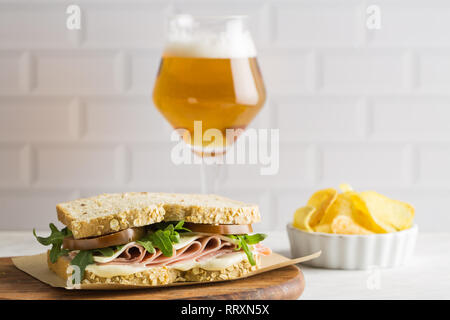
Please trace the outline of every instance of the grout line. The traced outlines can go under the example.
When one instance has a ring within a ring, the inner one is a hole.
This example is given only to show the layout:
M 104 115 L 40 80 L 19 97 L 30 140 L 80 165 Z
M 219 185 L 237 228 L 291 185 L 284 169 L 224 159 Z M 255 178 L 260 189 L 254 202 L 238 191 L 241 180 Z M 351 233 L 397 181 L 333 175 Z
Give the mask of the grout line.
M 419 70 L 419 58 L 417 54 L 412 50 L 408 50 L 408 51 L 405 55 L 405 68 L 406 86 L 413 92 L 418 90 L 419 88 L 420 81 Z
M 24 52 L 20 58 L 19 74 L 21 91 L 25 94 L 29 94 L 33 89 L 34 85 L 34 75 L 35 69 L 33 65 L 34 63 L 33 59 L 30 53 L 28 52 Z
M 366 47 L 370 44 L 369 43 L 372 38 L 372 34 L 368 31 L 366 24 L 367 15 L 366 14 L 367 4 L 365 0 L 363 0 L 361 4 L 356 7 L 357 23 L 357 27 L 359 26 L 360 30 L 357 34 L 357 47 Z
M 131 179 L 131 159 L 130 150 L 124 145 L 119 145 L 115 151 L 115 179 L 117 183 L 121 185 L 129 183 Z
M 359 127 L 362 138 L 365 138 L 366 140 L 370 140 L 373 135 L 374 131 L 374 108 L 373 103 L 372 101 L 367 99 L 368 98 L 362 98 L 360 101 L 359 105 L 360 105 L 361 122 Z
M 28 162 L 26 174 L 28 184 L 31 188 L 34 184 L 38 176 L 38 161 L 37 152 L 33 145 L 28 145 L 26 152 L 27 154 Z
M 315 51 L 312 51 L 311 54 L 310 61 L 312 67 L 309 71 L 311 74 L 313 80 L 312 83 L 312 93 L 316 92 L 320 93 L 324 86 L 323 75 L 324 75 L 323 62 L 323 56 L 319 53 Z
M 411 185 L 415 185 L 418 183 L 420 176 L 420 153 L 418 148 L 415 144 L 411 144 L 410 147 L 409 154 L 410 152 L 409 158 L 410 156 L 410 179 L 409 184 Z
M 20 159 L 20 171 L 21 179 L 28 188 L 31 184 L 33 179 L 33 163 L 32 165 L 33 159 L 32 152 L 31 148 L 29 144 L 26 144 L 23 148 L 21 152 Z
M 265 1 L 262 7 L 262 18 L 258 25 L 259 33 L 260 35 L 261 33 L 265 36 L 260 39 L 264 47 L 269 47 L 274 44 L 275 44 L 276 40 L 277 20 L 277 12 L 275 8 L 270 1 Z M 265 20 L 267 23 L 261 31 L 261 25 Z
M 122 51 L 116 55 L 115 68 L 115 81 L 117 90 L 121 93 L 124 93 L 130 90 L 131 86 L 131 59 L 128 54 L 127 54 Z
M 85 128 L 85 123 L 86 119 L 84 119 L 84 106 L 82 102 L 81 102 L 79 98 L 74 98 L 69 104 L 69 131 L 73 139 L 80 140 L 84 134 Z
M 416 158 L 415 160 L 416 154 L 415 149 L 412 144 L 408 143 L 405 147 L 404 152 L 404 164 L 403 169 L 404 181 L 406 185 L 412 185 L 414 181 L 417 177 L 416 176 L 417 171 L 416 164 Z
M 313 173 L 315 178 L 312 182 L 314 183 L 312 184 L 318 184 L 322 182 L 323 180 L 323 164 L 324 166 L 323 159 L 323 149 L 316 144 L 314 144 L 313 151 L 313 165 L 314 163 L 313 169 Z

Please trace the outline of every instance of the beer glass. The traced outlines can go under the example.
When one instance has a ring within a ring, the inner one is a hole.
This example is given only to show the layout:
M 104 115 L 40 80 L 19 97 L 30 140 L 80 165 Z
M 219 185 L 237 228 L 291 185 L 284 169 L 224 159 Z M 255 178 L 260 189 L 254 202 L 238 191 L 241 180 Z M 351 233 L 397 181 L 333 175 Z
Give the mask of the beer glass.
M 202 161 L 202 193 L 216 192 L 219 173 L 224 165 L 217 164 L 223 159 L 227 148 L 231 146 L 240 133 L 246 128 L 262 107 L 266 98 L 265 89 L 256 56 L 256 50 L 244 16 L 203 17 L 187 15 L 176 15 L 168 19 L 167 37 L 153 92 L 153 100 L 156 107 L 174 128 L 178 129 L 184 140 L 194 153 L 205 160 L 213 156 L 217 161 Z M 201 136 L 208 132 L 216 133 L 207 139 Z

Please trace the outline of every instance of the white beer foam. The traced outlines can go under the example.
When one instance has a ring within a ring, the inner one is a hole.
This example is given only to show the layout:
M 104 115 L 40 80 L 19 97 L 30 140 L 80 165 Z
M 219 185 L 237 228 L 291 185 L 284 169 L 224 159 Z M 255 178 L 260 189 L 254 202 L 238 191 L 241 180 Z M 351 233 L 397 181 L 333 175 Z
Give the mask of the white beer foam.
M 191 57 L 212 58 L 237 58 L 256 57 L 256 49 L 249 31 L 244 29 L 241 20 L 231 20 L 227 21 L 225 30 L 219 32 L 215 32 L 206 30 L 196 30 L 194 24 L 193 18 L 187 15 L 179 18 L 173 21 L 169 28 L 168 42 L 166 44 L 164 52 L 165 56 Z

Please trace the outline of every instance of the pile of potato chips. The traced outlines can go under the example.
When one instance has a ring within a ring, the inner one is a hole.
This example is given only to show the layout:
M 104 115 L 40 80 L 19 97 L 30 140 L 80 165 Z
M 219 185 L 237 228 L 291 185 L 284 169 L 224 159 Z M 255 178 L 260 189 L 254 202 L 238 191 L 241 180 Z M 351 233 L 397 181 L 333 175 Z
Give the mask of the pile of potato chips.
M 293 226 L 299 229 L 310 232 L 319 232 L 341 234 L 357 234 L 362 235 L 376 233 L 389 233 L 404 230 L 409 228 L 413 225 L 414 213 L 414 209 L 411 205 L 397 200 L 393 200 L 373 191 L 355 192 L 348 184 L 343 184 L 339 186 L 342 191 L 342 194 L 332 188 L 320 190 L 314 193 L 309 200 L 307 205 L 296 210 L 294 217 Z

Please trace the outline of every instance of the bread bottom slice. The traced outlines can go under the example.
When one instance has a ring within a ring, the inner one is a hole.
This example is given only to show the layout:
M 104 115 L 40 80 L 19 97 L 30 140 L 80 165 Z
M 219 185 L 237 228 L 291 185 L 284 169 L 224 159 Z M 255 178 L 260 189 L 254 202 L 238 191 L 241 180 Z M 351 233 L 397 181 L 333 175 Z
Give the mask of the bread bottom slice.
M 256 254 L 256 265 L 252 266 L 247 259 L 221 270 L 207 270 L 198 267 L 185 271 L 179 270 L 164 266 L 147 268 L 147 270 L 127 275 L 114 276 L 109 278 L 100 277 L 93 273 L 86 270 L 82 284 L 86 283 L 95 284 L 122 284 L 127 285 L 156 286 L 165 285 L 177 282 L 206 282 L 222 280 L 229 280 L 236 279 L 258 269 L 261 263 L 260 256 Z M 49 258 L 49 250 L 47 256 L 48 267 L 60 277 L 67 281 L 71 274 L 70 259 L 66 256 L 59 257 L 55 263 L 52 263 Z

